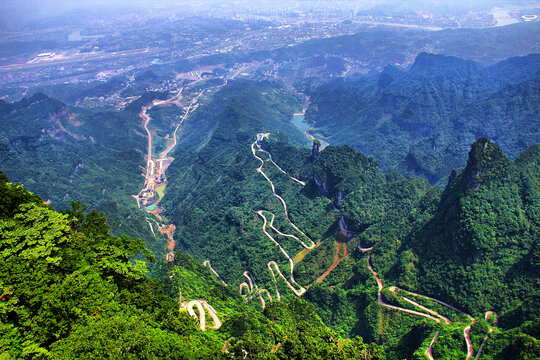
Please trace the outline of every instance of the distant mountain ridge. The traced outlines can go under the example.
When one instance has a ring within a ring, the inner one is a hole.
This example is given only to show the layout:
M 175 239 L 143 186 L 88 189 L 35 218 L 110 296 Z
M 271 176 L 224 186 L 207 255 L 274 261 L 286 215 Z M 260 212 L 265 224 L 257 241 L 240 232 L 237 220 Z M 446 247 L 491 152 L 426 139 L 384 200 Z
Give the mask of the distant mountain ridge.
M 487 136 L 501 144 L 504 151 L 515 157 L 529 146 L 540 141 L 540 95 L 537 84 L 540 78 L 540 54 L 512 58 L 487 67 L 472 61 L 441 55 L 421 53 L 407 71 L 388 66 L 381 74 L 362 77 L 358 80 L 336 80 L 305 91 L 312 97 L 306 116 L 314 125 L 314 132 L 322 135 L 333 144 L 347 144 L 366 154 L 374 156 L 384 169 L 395 169 L 404 174 L 425 176 L 432 183 L 442 186 L 451 169 L 462 167 L 468 145 L 478 137 Z

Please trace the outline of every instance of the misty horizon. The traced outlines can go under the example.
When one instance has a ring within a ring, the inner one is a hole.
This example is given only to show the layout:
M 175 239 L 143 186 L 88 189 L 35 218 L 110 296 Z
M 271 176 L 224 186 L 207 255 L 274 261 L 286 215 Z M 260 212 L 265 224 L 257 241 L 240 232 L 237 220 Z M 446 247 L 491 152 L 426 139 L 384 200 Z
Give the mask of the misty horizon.
M 287 0 L 275 1 L 265 0 L 254 2 L 246 0 L 226 0 L 222 1 L 210 0 L 205 1 L 183 0 L 179 1 L 169 0 L 131 0 L 109 1 L 103 0 L 81 1 L 57 0 L 2 0 L 0 4 L 0 19 L 1 27 L 19 28 L 24 26 L 39 25 L 50 18 L 58 24 L 76 22 L 78 17 L 94 20 L 104 19 L 131 14 L 161 16 L 173 16 L 220 15 L 264 12 L 269 11 L 293 12 L 298 11 L 328 11 L 332 10 L 349 11 L 353 14 L 360 12 L 371 12 L 393 14 L 423 11 L 427 11 L 451 14 L 472 11 L 489 11 L 496 7 L 533 5 L 540 7 L 540 1 L 481 0 L 473 2 L 462 0 L 457 1 L 441 0 L 429 1 L 415 0 L 411 1 L 385 0 L 381 1 L 369 0 L 360 1 L 300 0 Z M 214 14 L 215 9 L 219 11 Z

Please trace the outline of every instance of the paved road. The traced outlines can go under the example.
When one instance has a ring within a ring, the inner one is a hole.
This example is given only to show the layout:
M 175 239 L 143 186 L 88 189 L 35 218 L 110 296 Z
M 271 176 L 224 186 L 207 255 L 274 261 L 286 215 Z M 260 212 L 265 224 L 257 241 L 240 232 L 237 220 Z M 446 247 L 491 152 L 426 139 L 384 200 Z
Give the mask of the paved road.
M 207 260 L 203 262 L 203 266 L 207 266 L 216 277 L 221 281 L 224 286 L 228 286 L 227 284 L 221 277 L 212 267 L 210 263 L 211 262 Z
M 207 326 L 206 321 L 205 309 L 209 314 L 214 324 L 210 328 L 218 330 L 222 325 L 220 320 L 217 315 L 217 313 L 213 307 L 208 304 L 205 300 L 192 300 L 184 304 L 181 305 L 181 308 L 187 309 L 189 315 L 195 318 L 199 318 L 199 324 L 200 330 L 205 331 Z M 196 307 L 198 311 L 198 317 L 194 310 L 194 307 Z
M 378 301 L 380 305 L 388 308 L 404 312 L 411 314 L 428 318 L 440 324 L 441 320 L 433 316 L 423 313 L 395 306 L 387 304 L 382 300 L 381 292 L 383 288 L 382 280 L 378 277 L 377 273 L 372 268 L 370 256 L 367 256 L 367 263 L 370 270 L 375 278 L 378 285 Z
M 427 349 L 426 350 L 425 354 L 430 360 L 434 360 L 432 353 L 432 347 L 437 338 L 439 334 L 439 332 L 436 332 L 436 333 L 429 345 Z
M 378 295 L 378 302 L 382 306 L 396 310 L 405 312 L 416 315 L 425 317 L 440 323 L 441 319 L 448 325 L 451 323 L 449 319 L 441 315 L 434 311 L 429 309 L 422 305 L 403 296 L 402 299 L 417 307 L 427 312 L 432 315 L 402 308 L 384 303 L 381 296 L 381 291 L 383 288 L 383 283 L 372 268 L 370 256 L 367 256 L 367 263 L 370 270 L 374 276 L 377 282 L 379 290 Z M 475 319 L 470 315 L 440 300 L 427 296 L 414 293 L 393 286 L 388 289 L 393 292 L 400 290 L 416 297 L 422 297 L 431 301 L 434 301 L 455 311 L 466 315 L 471 320 L 471 324 L 464 328 L 463 332 L 466 345 L 466 360 L 470 359 L 474 354 L 474 350 L 470 334 L 472 326 L 475 322 Z M 430 344 L 425 353 L 429 359 L 433 359 L 431 351 L 439 333 L 437 332 Z M 491 326 L 490 329 L 486 335 L 482 344 L 474 360 L 478 359 L 485 343 L 493 329 Z M 495 317 L 494 326 L 497 326 L 497 315 L 489 310 L 485 315 L 486 322 L 491 317 Z

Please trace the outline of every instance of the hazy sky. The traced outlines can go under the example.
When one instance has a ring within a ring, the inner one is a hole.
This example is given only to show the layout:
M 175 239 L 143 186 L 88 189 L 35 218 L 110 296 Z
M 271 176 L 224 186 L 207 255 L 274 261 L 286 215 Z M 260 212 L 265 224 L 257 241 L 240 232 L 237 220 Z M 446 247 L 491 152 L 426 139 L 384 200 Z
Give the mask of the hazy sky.
M 73 10 L 79 10 L 97 17 L 115 15 L 128 12 L 153 11 L 176 8 L 181 9 L 204 10 L 218 5 L 241 10 L 242 8 L 253 9 L 258 7 L 267 9 L 272 8 L 285 8 L 298 10 L 312 8 L 333 6 L 338 8 L 367 9 L 371 8 L 397 10 L 429 10 L 450 11 L 490 9 L 497 6 L 520 4 L 540 4 L 540 0 L 202 0 L 201 0 L 0 0 L 0 22 L 4 25 L 25 25 L 35 20 L 43 20 L 47 18 L 55 18 L 60 19 L 64 16 L 73 16 Z
M 226 3 L 241 7 L 242 6 L 247 6 L 251 7 L 259 5 L 263 6 L 292 7 L 301 7 L 306 6 L 315 7 L 319 5 L 335 4 L 336 6 L 353 4 L 355 6 L 366 8 L 377 6 L 394 6 L 398 5 L 403 6 L 409 6 L 412 8 L 428 8 L 444 6 L 447 7 L 491 7 L 512 4 L 540 2 L 532 0 L 422 0 L 349 0 L 342 1 L 338 0 L 219 0 L 0 0 L 0 7 L 4 10 L 10 10 L 53 13 L 51 12 L 70 10 L 78 8 L 99 7 L 113 7 L 129 9 L 135 7 L 168 7 L 179 6 L 186 4 L 203 7 L 218 3 L 222 4 Z

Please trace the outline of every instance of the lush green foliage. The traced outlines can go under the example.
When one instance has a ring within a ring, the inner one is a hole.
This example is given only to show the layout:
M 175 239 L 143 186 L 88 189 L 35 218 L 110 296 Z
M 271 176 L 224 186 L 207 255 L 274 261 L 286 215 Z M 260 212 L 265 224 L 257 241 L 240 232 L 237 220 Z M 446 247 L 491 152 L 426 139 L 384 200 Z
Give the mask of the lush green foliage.
M 152 275 L 164 283 L 167 292 L 175 294 L 177 286 L 190 298 L 204 297 L 215 306 L 224 324 L 219 331 L 200 332 L 186 311 L 178 311 L 179 303 L 163 293 L 160 285 L 146 277 L 146 266 L 141 262 L 131 260 L 137 252 L 150 256 L 140 239 L 111 236 L 103 215 L 94 211 L 86 213 L 86 207 L 74 202 L 71 209 L 59 214 L 37 196 L 28 192 L 20 185 L 8 183 L 5 175 L 0 173 L 0 295 L 0 327 L 2 334 L 0 345 L 0 359 L 152 359 L 156 358 L 177 359 L 261 358 L 268 359 L 318 359 L 323 358 L 346 359 L 383 359 L 382 350 L 374 344 L 365 345 L 360 338 L 344 339 L 323 324 L 311 304 L 299 299 L 286 303 L 269 304 L 263 314 L 245 306 L 238 292 L 219 284 L 210 272 L 188 256 L 177 254 L 175 263 L 158 263 Z
M 536 144 L 513 162 L 508 160 L 497 146 L 486 139 L 479 139 L 472 147 L 466 168 L 458 175 L 451 179 L 431 220 L 408 244 L 419 257 L 421 287 L 430 293 L 455 301 L 464 308 L 474 312 L 492 309 L 500 313 L 504 324 L 506 316 L 514 317 L 514 324 L 538 317 L 538 308 L 533 299 L 537 296 L 538 280 L 533 274 L 538 265 L 538 242 L 540 229 L 537 216 L 540 205 L 538 194 L 540 148 Z
M 290 122 L 291 114 L 301 109 L 300 100 L 278 84 L 237 81 L 222 88 L 210 102 L 198 108 L 184 126 L 167 175 L 169 182 L 163 204 L 165 217 L 176 226 L 176 247 L 195 257 L 178 253 L 174 262 L 153 264 L 148 280 L 144 263 L 132 260 L 148 254 L 141 241 L 108 233 L 149 234 L 144 218 L 129 195 L 137 192 L 142 182 L 137 166 L 144 164 L 140 107 L 165 94 L 148 94 L 124 112 L 71 110 L 61 103 L 40 94 L 13 104 L 0 102 L 2 164 L 12 176 L 62 209 L 76 196 L 102 211 L 119 225 L 109 228 L 105 217 L 77 203 L 59 214 L 39 199 L 2 177 L 0 217 L 0 288 L 2 292 L 0 356 L 7 358 L 101 358 L 105 352 L 112 358 L 243 358 L 246 350 L 250 358 L 363 358 L 367 351 L 375 358 L 381 358 L 381 347 L 364 344 L 357 336 L 382 345 L 388 359 L 421 359 L 436 331 L 440 337 L 432 348 L 435 358 L 452 359 L 466 356 L 463 329 L 471 323 L 468 317 L 424 297 L 414 300 L 452 320 L 450 326 L 381 306 L 377 301 L 377 284 L 367 265 L 366 254 L 385 285 L 381 295 L 384 302 L 410 310 L 416 309 L 402 298 L 406 292 L 388 290 L 393 285 L 449 302 L 478 319 L 471 331 L 474 351 L 478 351 L 489 326 L 480 319 L 488 309 L 499 313 L 499 325 L 484 347 L 485 357 L 502 360 L 514 353 L 533 359 L 538 348 L 538 296 L 538 240 L 540 236 L 540 148 L 535 144 L 511 162 L 498 146 L 483 137 L 473 144 L 465 170 L 453 172 L 443 193 L 422 179 L 405 178 L 393 171 L 381 172 L 376 161 L 346 146 L 329 146 L 320 152 L 300 146 L 310 143 Z M 351 82 L 337 82 L 311 88 L 311 115 L 321 133 L 332 131 L 337 143 L 350 139 L 355 148 L 374 146 L 370 152 L 386 167 L 421 173 L 434 183 L 452 167 L 460 167 L 463 151 L 481 133 L 497 138 L 512 157 L 538 139 L 537 56 L 515 59 L 486 68 L 472 62 L 423 54 L 408 72 L 388 67 L 382 74 Z M 281 250 L 264 233 L 260 211 L 281 232 L 311 239 L 319 245 L 308 251 L 292 238 L 272 232 L 282 248 L 294 259 L 294 279 L 308 289 L 303 299 L 269 304 L 261 314 L 257 295 L 246 304 L 237 290 L 245 271 L 251 272 L 258 286 L 275 294 L 276 284 L 284 301 L 295 297 L 281 278 L 274 282 L 267 263 L 276 261 L 287 279 L 292 268 Z M 177 309 L 179 295 L 187 300 L 205 298 L 218 312 L 224 324 L 220 331 L 199 332 L 193 320 Z M 305 235 L 300 234 L 287 220 L 281 201 L 274 197 L 269 183 L 256 169 L 261 165 L 249 148 L 259 132 L 270 132 L 257 155 L 263 159 L 264 171 L 287 204 L 289 218 Z M 181 112 L 181 108 L 154 108 L 152 130 L 159 131 Z M 230 286 L 222 286 L 211 272 L 199 264 L 207 259 Z M 162 246 L 145 235 L 148 245 L 159 257 Z

